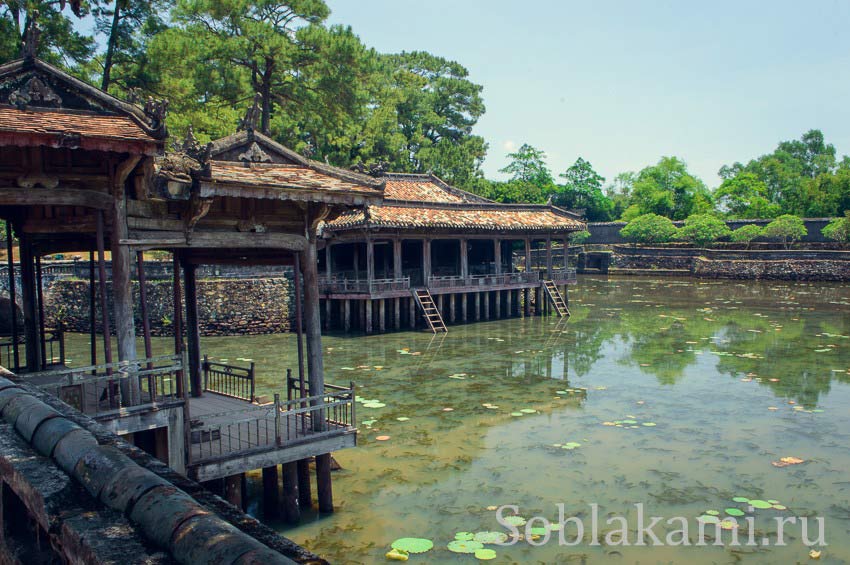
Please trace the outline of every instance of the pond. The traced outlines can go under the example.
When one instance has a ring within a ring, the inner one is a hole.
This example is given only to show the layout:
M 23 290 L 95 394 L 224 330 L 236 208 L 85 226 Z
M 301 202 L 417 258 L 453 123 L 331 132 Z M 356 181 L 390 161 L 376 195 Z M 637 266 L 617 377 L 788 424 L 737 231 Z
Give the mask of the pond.
M 535 317 L 452 327 L 443 337 L 418 332 L 368 336 L 329 336 L 324 339 L 327 382 L 358 383 L 359 448 L 334 454 L 343 469 L 334 473 L 335 514 L 328 516 L 308 514 L 298 528 L 274 524 L 282 533 L 335 563 L 382 563 L 394 539 L 409 537 L 433 539 L 434 549 L 409 558 L 412 563 L 472 563 L 474 556 L 446 550 L 458 532 L 510 531 L 500 524 L 495 508 L 513 504 L 526 520 L 538 515 L 556 524 L 560 502 L 566 517 L 575 516 L 586 529 L 581 544 L 571 548 L 558 543 L 559 530 L 518 531 L 551 537 L 524 539 L 511 546 L 485 545 L 496 552 L 495 563 L 611 562 L 766 563 L 808 561 L 810 550 L 822 551 L 820 563 L 850 563 L 850 287 L 824 284 L 708 282 L 666 279 L 582 279 L 570 295 L 573 315 L 568 321 Z M 284 336 L 203 339 L 204 353 L 233 362 L 250 359 L 258 363 L 260 393 L 279 389 L 284 368 L 295 367 L 294 337 Z M 726 519 L 737 514 L 738 529 L 720 531 L 726 546 L 714 546 L 714 527 L 709 524 L 704 546 L 682 546 L 683 537 L 698 543 L 698 516 L 708 522 Z M 652 530 L 664 547 L 638 546 L 638 512 L 634 504 L 644 504 L 645 526 L 653 515 L 664 519 Z M 825 546 L 806 547 L 801 524 L 807 517 L 808 539 L 817 542 L 823 517 Z M 254 477 L 251 511 L 259 515 L 259 477 Z M 799 519 L 784 526 L 784 546 L 779 546 L 777 517 Z M 76 336 L 68 347 L 83 357 L 86 337 Z M 573 521 L 563 528 L 565 541 L 574 543 L 578 529 Z M 623 528 L 629 545 L 616 544 Z M 592 515 L 597 513 L 598 531 L 591 532 Z M 737 532 L 740 546 L 728 545 Z M 158 340 L 165 353 L 171 341 Z

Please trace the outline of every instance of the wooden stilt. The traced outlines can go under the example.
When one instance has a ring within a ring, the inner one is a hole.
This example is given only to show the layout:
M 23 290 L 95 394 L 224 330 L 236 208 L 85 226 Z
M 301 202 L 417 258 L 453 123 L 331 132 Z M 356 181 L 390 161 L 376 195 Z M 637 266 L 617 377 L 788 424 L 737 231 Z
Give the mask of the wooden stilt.
M 346 333 L 350 332 L 351 326 L 351 299 L 343 299 L 343 322 L 344 326 L 343 328 Z
M 386 299 L 380 299 L 378 306 L 379 327 L 379 331 L 383 334 L 386 330 Z
M 405 300 L 407 300 L 408 306 L 408 320 L 410 329 L 416 329 L 416 314 L 417 316 L 415 300 L 413 298 L 409 298 Z
M 243 496 L 242 489 L 242 481 L 243 473 L 229 476 L 225 478 L 225 494 L 224 498 L 230 503 L 238 508 L 242 509 L 242 500 Z
M 495 319 L 501 319 L 502 308 L 501 307 L 501 297 L 502 291 L 498 290 L 494 292 L 495 304 Z
M 201 397 L 203 392 L 202 387 L 200 340 L 198 313 L 196 271 L 196 265 L 186 262 L 183 266 L 185 293 L 186 313 L 187 347 L 189 370 L 190 391 L 193 397 Z
M 456 297 L 455 293 L 449 294 L 449 320 L 451 323 L 455 323 L 456 301 Z
M 309 459 L 302 459 L 297 462 L 298 488 L 299 504 L 301 509 L 307 509 L 312 507 L 311 490 L 311 482 L 309 466 Z
M 306 382 L 303 328 L 303 303 L 304 297 L 303 286 L 301 278 L 301 252 L 296 252 L 293 257 L 294 265 L 295 307 L 296 342 L 298 366 L 298 372 L 300 389 L 302 396 L 306 396 Z
M 524 299 L 523 297 L 524 309 L 524 313 L 525 317 L 530 317 L 531 313 L 531 289 L 527 288 L 523 289 Z
M 371 299 L 367 299 L 364 301 L 365 313 L 365 331 L 367 334 L 371 334 L 373 330 L 373 305 Z
M 332 306 L 332 302 L 330 298 L 324 299 L 325 315 L 323 322 L 323 326 L 327 331 L 331 326 Z
M 281 501 L 278 468 L 275 464 L 275 466 L 266 467 L 262 469 L 263 499 L 263 513 L 266 518 L 275 518 L 279 516 Z
M 307 358 L 307 371 L 310 396 L 320 396 L 325 394 L 323 354 L 319 310 L 319 294 L 317 264 L 317 238 L 316 227 L 318 223 L 317 217 L 323 218 L 321 210 L 316 211 L 315 217 L 309 208 L 307 218 L 308 232 L 308 241 L 304 255 L 302 264 L 304 296 L 304 315 Z M 311 414 L 312 427 L 316 431 L 322 431 L 326 429 L 325 415 L 324 410 L 313 410 Z
M 330 453 L 316 456 L 317 493 L 318 495 L 319 511 L 328 513 L 333 512 L 333 499 L 331 477 L 331 458 Z
M 300 521 L 301 515 L 301 511 L 299 501 L 299 487 L 297 465 L 296 461 L 285 463 L 281 466 L 282 472 L 283 493 L 282 502 L 282 509 L 283 519 L 290 524 L 296 524 Z
M 507 302 L 506 307 L 506 317 L 511 318 L 513 315 L 513 295 L 514 291 L 509 289 L 506 293 L 506 298 Z
M 43 281 L 41 265 L 41 255 L 36 252 L 35 259 L 35 265 L 36 295 L 38 307 L 38 321 L 41 356 L 41 367 L 45 369 L 48 365 L 46 346 L 45 315 L 43 291 Z
M 481 317 L 481 292 L 474 292 L 475 299 L 474 297 L 475 307 L 475 321 L 480 321 Z
M 461 319 L 463 323 L 467 323 L 468 307 L 468 293 L 461 293 Z
M 483 315 L 485 320 L 490 320 L 490 291 L 485 291 L 482 296 L 484 304 L 483 303 L 484 311 Z
M 183 305 L 180 275 L 180 263 L 179 258 L 175 252 L 172 258 L 172 291 L 173 309 L 174 349 L 175 355 L 182 356 L 183 350 Z M 183 384 L 186 380 L 183 376 L 183 371 L 179 371 L 177 381 L 178 396 L 184 399 L 188 391 L 183 390 Z
M 397 297 L 393 299 L 394 305 L 393 309 L 394 317 L 394 323 L 393 328 L 395 331 L 399 331 L 401 326 L 401 298 Z
M 444 307 L 444 295 L 441 294 L 436 296 L 437 307 L 441 315 L 445 312 Z

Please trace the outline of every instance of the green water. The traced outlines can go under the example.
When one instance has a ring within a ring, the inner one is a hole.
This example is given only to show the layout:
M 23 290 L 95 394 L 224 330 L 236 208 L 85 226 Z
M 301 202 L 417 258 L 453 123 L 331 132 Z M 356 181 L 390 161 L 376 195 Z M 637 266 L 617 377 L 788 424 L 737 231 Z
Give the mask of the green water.
M 817 538 L 816 515 L 826 519 L 822 564 L 850 562 L 850 290 L 839 285 L 582 278 L 571 294 L 572 318 L 562 323 L 553 318 L 520 319 L 453 327 L 442 338 L 420 333 L 324 338 L 327 382 L 356 381 L 361 397 L 387 404 L 382 409 L 358 406 L 359 448 L 334 454 L 344 469 L 333 474 L 336 511 L 331 517 L 309 514 L 297 529 L 276 525 L 281 532 L 335 563 L 379 563 L 397 537 L 426 537 L 436 542 L 433 551 L 409 558 L 414 563 L 473 563 L 474 556 L 449 553 L 445 546 L 460 531 L 502 530 L 489 507 L 515 503 L 523 516 L 557 519 L 557 502 L 589 524 L 591 503 L 599 504 L 600 540 L 619 525 L 604 524 L 609 515 L 629 518 L 629 542 L 636 542 L 634 503 L 644 503 L 647 516 L 687 517 L 692 541 L 697 542 L 697 518 L 707 510 L 747 509 L 732 497 L 779 501 L 787 510 L 755 510 L 754 533 L 760 544 L 767 537 L 768 547 L 680 547 L 592 546 L 589 530 L 578 547 L 558 547 L 557 532 L 547 545 L 533 548 L 523 540 L 511 547 L 487 546 L 497 551 L 496 563 L 614 562 L 633 563 L 789 563 L 810 561 L 798 526 L 786 525 L 786 547 L 775 547 L 776 516 L 809 516 L 811 538 Z M 296 366 L 293 336 L 203 339 L 204 353 L 233 361 L 246 357 L 258 363 L 261 393 L 274 391 L 284 368 Z M 806 462 L 779 469 L 770 463 L 790 455 Z M 68 346 L 82 356 L 86 343 L 81 335 Z M 261 517 L 256 476 L 251 511 Z M 653 529 L 658 538 L 679 527 L 662 524 Z M 747 542 L 747 525 L 738 530 L 742 545 Z M 579 442 L 574 450 L 553 446 Z M 165 350 L 171 342 L 161 339 L 156 346 Z

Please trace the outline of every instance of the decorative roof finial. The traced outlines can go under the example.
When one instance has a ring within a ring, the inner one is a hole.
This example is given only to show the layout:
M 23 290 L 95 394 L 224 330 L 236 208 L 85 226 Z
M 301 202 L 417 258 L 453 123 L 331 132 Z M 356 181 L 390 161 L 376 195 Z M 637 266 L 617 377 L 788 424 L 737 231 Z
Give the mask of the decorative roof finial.
M 38 44 L 42 31 L 41 27 L 38 23 L 39 11 L 35 9 L 28 17 L 24 38 L 21 49 L 21 55 L 23 59 L 28 60 L 36 59 Z
M 152 129 L 158 129 L 164 125 L 168 109 L 169 101 L 166 99 L 157 100 L 149 96 L 143 109 Z
M 260 94 L 256 92 L 252 105 L 246 112 L 245 116 L 240 121 L 238 125 L 237 131 L 246 131 L 252 136 L 254 132 L 257 129 L 261 112 L 260 108 L 261 106 L 262 98 Z

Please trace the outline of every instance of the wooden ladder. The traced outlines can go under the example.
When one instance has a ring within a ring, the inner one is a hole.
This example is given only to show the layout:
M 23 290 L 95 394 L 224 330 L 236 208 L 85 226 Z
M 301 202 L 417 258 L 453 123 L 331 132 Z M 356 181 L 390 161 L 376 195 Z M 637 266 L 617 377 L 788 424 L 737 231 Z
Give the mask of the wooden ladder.
M 419 305 L 430 328 L 435 334 L 439 332 L 447 332 L 447 329 L 440 313 L 428 289 L 424 288 L 419 288 L 412 291 L 414 297 Z
M 559 316 L 563 318 L 571 315 L 568 306 L 567 306 L 561 293 L 555 284 L 553 280 L 544 280 L 543 284 L 547 295 Z

